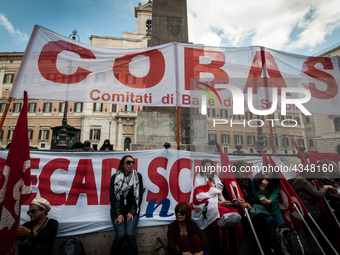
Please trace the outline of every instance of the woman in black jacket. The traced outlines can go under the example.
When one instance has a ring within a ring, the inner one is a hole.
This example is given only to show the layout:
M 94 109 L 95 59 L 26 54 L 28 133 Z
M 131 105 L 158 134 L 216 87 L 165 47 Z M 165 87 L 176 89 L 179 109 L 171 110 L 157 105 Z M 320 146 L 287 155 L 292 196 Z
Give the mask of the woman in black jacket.
M 125 238 L 128 242 L 128 246 L 131 250 L 132 254 L 138 254 L 138 249 L 135 236 L 135 232 L 139 219 L 140 207 L 143 194 L 143 184 L 142 175 L 135 170 L 134 167 L 135 162 L 132 156 L 126 155 L 121 160 L 116 174 L 111 177 L 110 192 L 110 198 L 111 210 L 110 212 L 111 218 L 116 235 L 111 248 L 111 254 L 120 254 L 120 248 Z
M 102 150 L 107 151 L 113 151 L 113 145 L 111 145 L 109 139 L 106 139 L 100 149 L 102 152 Z

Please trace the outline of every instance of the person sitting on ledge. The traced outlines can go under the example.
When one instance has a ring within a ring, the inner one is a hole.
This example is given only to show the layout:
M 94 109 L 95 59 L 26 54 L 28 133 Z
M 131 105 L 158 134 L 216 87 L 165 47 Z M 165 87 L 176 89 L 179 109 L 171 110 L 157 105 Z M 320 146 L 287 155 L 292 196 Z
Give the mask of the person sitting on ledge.
M 31 203 L 27 212 L 31 219 L 31 221 L 27 222 L 22 226 L 19 226 L 16 233 L 17 237 L 22 237 L 20 244 L 19 251 L 19 255 L 30 255 L 35 254 L 48 255 L 52 254 L 52 249 L 58 228 L 58 221 L 48 218 L 47 215 L 51 208 L 49 203 L 46 199 L 42 198 L 35 198 Z
M 168 236 L 168 249 L 171 254 L 178 254 L 189 255 L 191 254 L 202 255 L 203 253 L 202 247 L 206 247 L 205 243 L 200 234 L 200 230 L 196 225 L 191 219 L 191 210 L 189 205 L 185 202 L 181 202 L 176 205 L 175 210 L 176 220 L 169 224 L 167 236 Z
M 120 254 L 120 249 L 125 238 L 132 255 L 138 255 L 138 248 L 135 233 L 139 220 L 140 210 L 143 194 L 143 182 L 142 175 L 134 169 L 135 161 L 131 155 L 126 155 L 121 158 L 117 173 L 113 174 L 111 178 L 110 189 L 110 200 L 111 208 L 110 213 L 111 219 L 115 232 L 115 237 L 112 244 L 110 255 Z

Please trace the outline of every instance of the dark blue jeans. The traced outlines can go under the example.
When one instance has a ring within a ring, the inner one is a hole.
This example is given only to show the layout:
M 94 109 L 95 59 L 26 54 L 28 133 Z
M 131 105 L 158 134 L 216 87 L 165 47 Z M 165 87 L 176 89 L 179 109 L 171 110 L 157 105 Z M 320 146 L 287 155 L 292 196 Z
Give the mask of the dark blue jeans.
M 110 254 L 113 255 L 117 254 L 116 255 L 120 254 L 120 250 L 123 242 L 125 238 L 127 240 L 128 246 L 131 251 L 133 255 L 138 255 L 138 249 L 135 234 L 135 230 L 137 226 L 139 219 L 139 215 L 134 215 L 133 217 L 133 221 L 129 219 L 129 222 L 123 222 L 120 224 L 117 223 L 113 225 L 115 232 L 116 235 L 113 241 Z
M 285 221 L 283 217 L 282 213 L 277 213 L 279 214 L 270 215 L 266 217 L 265 218 L 266 221 L 269 226 L 270 222 L 270 221 L 274 220 L 275 221 L 277 225 L 281 225 L 285 223 Z

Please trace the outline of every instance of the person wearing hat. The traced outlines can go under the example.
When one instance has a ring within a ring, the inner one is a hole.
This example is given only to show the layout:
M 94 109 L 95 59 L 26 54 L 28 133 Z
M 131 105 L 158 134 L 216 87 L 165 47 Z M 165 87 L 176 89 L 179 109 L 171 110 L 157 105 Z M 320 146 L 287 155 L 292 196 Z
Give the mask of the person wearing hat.
M 42 198 L 35 198 L 31 203 L 27 212 L 31 219 L 31 221 L 27 222 L 22 226 L 18 226 L 16 234 L 17 236 L 22 238 L 20 245 L 19 251 L 19 255 L 38 254 L 45 255 L 52 254 L 52 249 L 55 238 L 57 233 L 58 227 L 58 221 L 48 218 L 47 215 L 51 208 L 49 203 L 46 199 Z

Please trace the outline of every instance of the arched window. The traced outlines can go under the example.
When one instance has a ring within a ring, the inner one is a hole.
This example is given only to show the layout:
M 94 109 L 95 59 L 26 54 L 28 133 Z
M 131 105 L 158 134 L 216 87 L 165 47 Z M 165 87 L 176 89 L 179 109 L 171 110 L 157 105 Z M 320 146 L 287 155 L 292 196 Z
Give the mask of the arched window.
M 335 131 L 340 131 L 340 118 L 335 118 L 334 121 Z
M 131 139 L 129 138 L 125 138 L 124 143 L 124 149 L 125 151 L 129 151 L 130 149 Z
M 152 27 L 151 24 L 151 20 L 147 20 L 146 25 L 146 34 L 147 36 L 151 36 Z

